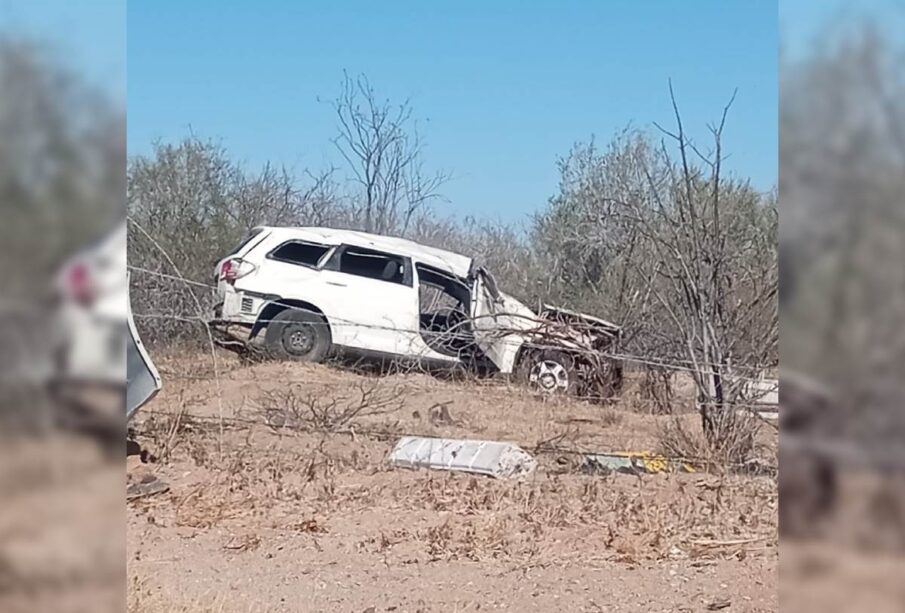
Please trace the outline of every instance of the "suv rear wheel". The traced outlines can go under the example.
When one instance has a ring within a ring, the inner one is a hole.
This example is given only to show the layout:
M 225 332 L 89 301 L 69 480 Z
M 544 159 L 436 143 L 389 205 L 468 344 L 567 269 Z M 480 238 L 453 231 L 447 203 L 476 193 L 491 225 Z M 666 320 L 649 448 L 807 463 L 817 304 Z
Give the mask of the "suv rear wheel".
M 317 362 L 322 361 L 326 356 L 332 344 L 331 336 L 328 324 L 321 316 L 308 311 L 289 308 L 279 312 L 267 326 L 265 334 L 265 344 L 269 353 L 276 358 L 300 361 Z

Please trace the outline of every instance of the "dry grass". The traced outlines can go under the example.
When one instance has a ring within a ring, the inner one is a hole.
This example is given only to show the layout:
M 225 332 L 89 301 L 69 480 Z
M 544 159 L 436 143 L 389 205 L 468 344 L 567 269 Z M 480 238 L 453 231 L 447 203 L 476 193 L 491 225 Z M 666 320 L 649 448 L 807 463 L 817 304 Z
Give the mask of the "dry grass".
M 578 474 L 573 455 L 563 455 L 559 449 L 653 449 L 658 429 L 669 417 L 641 415 L 618 404 L 602 407 L 576 401 L 541 401 L 504 384 L 443 382 L 418 373 L 381 378 L 344 372 L 321 366 L 266 364 L 243 369 L 221 383 L 230 412 L 222 430 L 209 397 L 210 381 L 173 382 L 139 418 L 137 431 L 162 459 L 157 469 L 171 485 L 171 492 L 131 503 L 132 514 L 157 534 L 217 535 L 213 547 L 234 559 L 255 559 L 287 538 L 300 538 L 316 549 L 333 547 L 338 558 L 353 563 L 356 555 L 393 569 L 417 565 L 500 562 L 513 569 L 545 568 L 562 564 L 623 564 L 637 566 L 678 559 L 713 561 L 776 554 L 777 490 L 773 479 L 710 475 L 590 476 Z M 530 481 L 518 483 L 454 474 L 389 469 L 384 460 L 396 438 L 385 431 L 515 441 L 539 454 L 540 469 Z M 130 601 L 130 611 L 216 611 L 220 601 L 169 603 L 149 588 Z M 237 610 L 236 602 L 222 610 Z
M 634 562 L 667 558 L 679 550 L 693 556 L 694 540 L 753 538 L 775 545 L 776 487 L 772 481 L 687 475 L 597 478 L 543 473 L 528 483 L 513 483 L 459 475 L 392 471 L 381 464 L 388 446 L 372 441 L 337 440 L 333 437 L 299 434 L 290 439 L 265 439 L 245 433 L 244 440 L 228 446 L 226 455 L 218 460 L 212 448 L 200 465 L 208 471 L 204 481 L 171 496 L 168 502 L 150 501 L 137 506 L 155 514 L 156 522 L 203 530 L 253 524 L 269 529 L 285 529 L 298 523 L 298 517 L 361 512 L 398 514 L 412 518 L 383 549 L 392 549 L 395 542 L 418 543 L 424 560 L 505 558 L 526 561 L 542 556 L 543 550 L 569 534 L 579 542 L 590 533 L 607 558 Z M 214 435 L 195 444 L 214 446 Z M 329 518 L 317 522 L 322 530 L 329 524 Z M 169 515 L 160 513 L 163 504 L 173 512 Z M 188 444 L 178 449 L 188 454 Z
M 687 459 L 707 471 L 719 473 L 743 470 L 757 460 L 762 460 L 769 453 L 760 442 L 763 429 L 763 422 L 755 416 L 747 413 L 726 411 L 716 420 L 715 435 L 710 437 L 705 435 L 701 426 L 700 417 L 696 415 L 672 416 L 661 423 L 658 435 L 658 452 L 668 457 Z M 768 459 L 767 464 L 775 466 L 775 451 L 772 460 Z
M 354 426 L 361 418 L 390 415 L 403 409 L 406 387 L 401 385 L 383 384 L 380 379 L 364 379 L 333 395 L 326 395 L 308 390 L 302 385 L 290 385 L 285 388 L 265 391 L 257 401 L 259 413 L 265 422 L 273 428 L 311 431 L 334 432 Z
M 126 613 L 219 613 L 243 611 L 250 613 L 265 613 L 272 609 L 258 604 L 251 604 L 241 608 L 236 608 L 234 597 L 228 594 L 211 594 L 205 597 L 191 598 L 186 601 L 175 602 L 169 597 L 164 596 L 149 586 L 147 579 L 134 575 L 129 575 L 128 595 L 126 602 Z

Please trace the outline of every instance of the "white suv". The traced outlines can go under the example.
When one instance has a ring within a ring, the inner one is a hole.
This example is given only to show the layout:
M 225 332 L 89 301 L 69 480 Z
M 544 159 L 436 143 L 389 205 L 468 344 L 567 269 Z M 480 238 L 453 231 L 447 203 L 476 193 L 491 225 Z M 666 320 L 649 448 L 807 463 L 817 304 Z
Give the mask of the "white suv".
M 613 393 L 621 387 L 621 365 L 608 357 L 620 342 L 620 327 L 601 319 L 547 306 L 538 314 L 514 298 L 498 290 L 492 276 L 469 257 L 398 238 L 353 231 L 310 227 L 258 227 L 231 253 L 217 264 L 215 276 L 221 300 L 212 323 L 226 343 L 263 346 L 269 354 L 288 359 L 320 361 L 336 350 L 372 357 L 409 360 L 428 365 L 463 365 L 474 370 L 517 374 L 542 393 Z

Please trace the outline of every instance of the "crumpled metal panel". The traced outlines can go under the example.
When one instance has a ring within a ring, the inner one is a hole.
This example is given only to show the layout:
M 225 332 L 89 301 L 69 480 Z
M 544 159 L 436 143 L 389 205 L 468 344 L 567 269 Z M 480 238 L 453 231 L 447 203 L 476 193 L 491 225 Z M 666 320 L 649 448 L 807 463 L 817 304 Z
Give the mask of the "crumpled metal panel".
M 641 452 L 616 452 L 607 454 L 588 454 L 584 456 L 584 461 L 581 467 L 582 472 L 589 474 L 608 474 L 612 472 L 626 474 L 652 474 L 668 472 L 694 472 L 693 468 L 685 463 L 667 459 L 657 455 Z
M 128 314 L 128 324 L 129 332 L 126 351 L 127 363 L 126 408 L 127 420 L 131 419 L 137 410 L 152 399 L 161 388 L 161 380 L 154 365 L 139 339 L 130 310 Z
M 533 473 L 536 468 L 536 459 L 516 445 L 502 442 L 421 437 L 408 436 L 399 440 L 389 456 L 389 463 L 394 466 L 413 469 L 424 468 L 480 474 L 497 478 L 523 478 Z

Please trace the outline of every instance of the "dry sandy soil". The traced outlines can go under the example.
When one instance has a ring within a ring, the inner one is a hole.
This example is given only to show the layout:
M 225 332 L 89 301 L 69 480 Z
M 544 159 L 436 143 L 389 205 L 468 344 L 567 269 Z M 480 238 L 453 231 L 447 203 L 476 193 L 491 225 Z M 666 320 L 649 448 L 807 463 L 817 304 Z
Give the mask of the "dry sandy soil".
M 516 611 L 665 612 L 721 610 L 742 612 L 777 611 L 777 490 L 774 478 L 716 474 L 586 475 L 577 471 L 580 450 L 653 450 L 665 418 L 645 413 L 629 392 L 613 407 L 568 400 L 543 402 L 508 384 L 444 381 L 422 374 L 362 375 L 331 367 L 278 363 L 242 365 L 226 354 L 218 354 L 217 377 L 207 355 L 156 356 L 166 389 L 142 411 L 136 422 L 136 438 L 159 459 L 148 464 L 130 457 L 129 478 L 135 480 L 150 470 L 171 485 L 168 492 L 129 502 L 127 540 L 130 611 L 316 611 L 383 612 L 512 610 Z M 540 469 L 523 483 L 428 471 L 407 471 L 387 467 L 385 457 L 401 433 L 511 441 L 537 453 Z
M 126 598 L 123 577 L 123 558 L 125 549 L 123 495 L 124 480 L 121 462 L 103 456 L 94 441 L 57 434 L 42 437 L 14 436 L 5 433 L 0 445 L 0 600 L 0 611 L 9 612 L 53 611 L 57 613 L 121 612 Z
M 816 530 L 808 539 L 783 536 L 781 561 L 781 600 L 785 610 L 806 613 L 852 613 L 866 611 L 877 613 L 897 613 L 905 609 L 905 534 L 905 474 L 848 468 L 838 474 L 838 502 L 832 512 L 816 520 L 811 517 L 811 527 Z

